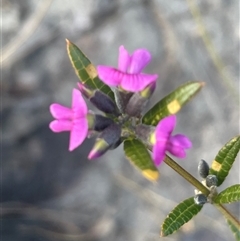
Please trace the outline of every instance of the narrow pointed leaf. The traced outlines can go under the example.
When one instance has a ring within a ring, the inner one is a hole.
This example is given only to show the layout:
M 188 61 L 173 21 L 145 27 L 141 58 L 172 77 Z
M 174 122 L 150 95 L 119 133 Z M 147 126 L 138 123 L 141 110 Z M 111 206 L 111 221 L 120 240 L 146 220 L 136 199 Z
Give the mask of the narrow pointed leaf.
M 230 220 L 227 220 L 227 222 L 236 239 L 236 241 L 240 241 L 240 229 L 233 224 Z
M 209 174 L 216 175 L 218 179 L 218 185 L 216 186 L 220 186 L 223 182 L 227 176 L 233 164 L 240 149 L 240 136 L 237 136 L 232 139 L 222 147 L 215 158 L 215 159 L 212 163 L 209 173 Z
M 137 169 L 139 169 L 144 177 L 151 181 L 155 181 L 159 178 L 159 174 L 158 170 L 154 164 L 153 162 L 150 154 L 142 142 L 136 139 L 132 139 L 134 140 L 125 140 L 124 143 L 124 149 L 126 157 Z
M 162 225 L 161 234 L 162 237 L 167 236 L 178 230 L 178 229 L 190 220 L 201 210 L 203 206 L 195 204 L 194 199 L 193 197 L 190 198 L 185 200 L 176 206 L 172 211 L 167 217 Z
M 66 40 L 67 44 L 67 51 L 72 65 L 75 70 L 76 73 L 82 83 L 86 84 L 90 87 L 94 89 L 98 89 L 106 94 L 114 100 L 114 95 L 112 91 L 109 86 L 105 85 L 98 77 L 97 71 L 95 67 L 79 48 L 68 40 Z
M 204 82 L 187 82 L 181 86 L 165 97 L 153 106 L 144 116 L 142 120 L 142 123 L 149 125 L 157 125 L 160 120 L 167 116 L 172 114 L 176 114 L 182 107 L 185 104 L 195 95 L 199 92 L 204 85 Z
M 240 201 L 240 184 L 235 184 L 237 185 L 234 185 L 225 189 L 225 190 L 218 194 L 218 195 L 214 200 L 215 203 L 230 203 Z

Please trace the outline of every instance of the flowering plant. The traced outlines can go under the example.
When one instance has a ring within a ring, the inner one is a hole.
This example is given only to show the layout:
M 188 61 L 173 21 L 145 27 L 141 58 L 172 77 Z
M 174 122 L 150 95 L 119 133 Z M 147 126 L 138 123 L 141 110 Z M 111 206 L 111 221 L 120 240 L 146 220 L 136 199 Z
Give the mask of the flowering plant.
M 88 156 L 89 159 L 94 159 L 99 157 L 109 150 L 117 148 L 122 142 L 126 158 L 142 173 L 145 178 L 151 181 L 156 181 L 159 177 L 158 167 L 163 161 L 195 187 L 195 195 L 183 201 L 175 207 L 165 220 L 162 226 L 161 235 L 166 236 L 176 231 L 185 223 L 192 219 L 202 208 L 205 203 L 211 203 L 220 210 L 227 220 L 228 224 L 238 240 L 240 236 L 240 223 L 222 204 L 227 203 L 232 203 L 240 200 L 240 185 L 236 184 L 226 189 L 218 194 L 217 189 L 224 181 L 227 176 L 240 149 L 240 136 L 233 138 L 220 150 L 210 168 L 204 160 L 200 161 L 198 167 L 199 174 L 204 180 L 200 182 L 174 161 L 168 154 L 180 158 L 186 157 L 186 150 L 192 147 L 192 143 L 188 137 L 182 134 L 171 135 L 177 122 L 176 113 L 204 86 L 204 82 L 188 82 L 178 88 L 158 102 L 143 115 L 144 108 L 152 95 L 156 87 L 158 75 L 142 73 L 143 68 L 151 62 L 151 54 L 145 49 L 137 49 L 130 55 L 122 45 L 119 50 L 118 68 L 100 65 L 96 68 L 77 46 L 67 40 L 67 49 L 70 60 L 79 78 L 78 89 L 73 89 L 72 96 L 72 107 L 70 108 L 55 103 L 50 106 L 50 112 L 55 119 L 50 124 L 50 129 L 55 132 L 70 131 L 69 151 L 76 149 L 89 136 L 96 136 L 96 141 Z M 84 98 L 88 100 L 100 110 L 102 114 L 96 114 L 87 108 Z

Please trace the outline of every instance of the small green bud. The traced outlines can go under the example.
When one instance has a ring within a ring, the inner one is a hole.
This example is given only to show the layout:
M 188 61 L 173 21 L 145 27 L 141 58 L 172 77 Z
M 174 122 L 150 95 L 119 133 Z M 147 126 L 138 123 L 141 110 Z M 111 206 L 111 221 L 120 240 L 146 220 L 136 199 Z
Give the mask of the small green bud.
M 204 160 L 203 159 L 199 162 L 198 166 L 198 170 L 199 174 L 202 178 L 206 178 L 209 172 L 209 167 L 208 163 Z
M 201 206 L 205 204 L 206 202 L 207 204 L 207 198 L 204 194 L 200 193 L 201 194 L 196 194 L 194 198 L 194 202 L 198 205 L 202 205 Z
M 213 186 L 217 186 L 218 180 L 216 176 L 214 175 L 208 175 L 206 178 L 206 186 L 209 187 Z

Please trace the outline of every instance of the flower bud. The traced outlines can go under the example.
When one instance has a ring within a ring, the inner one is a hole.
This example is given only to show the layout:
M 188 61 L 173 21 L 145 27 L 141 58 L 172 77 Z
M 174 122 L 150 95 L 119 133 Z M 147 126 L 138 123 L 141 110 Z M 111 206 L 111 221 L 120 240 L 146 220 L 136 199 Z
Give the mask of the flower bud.
M 115 122 L 111 119 L 107 117 L 105 117 L 101 115 L 95 115 L 95 123 L 94 130 L 98 131 L 102 131 L 109 126 Z
M 149 85 L 143 90 L 139 92 L 134 93 L 132 97 L 130 99 L 126 107 L 126 113 L 130 116 L 132 116 L 139 117 L 143 109 L 146 105 L 154 91 L 156 87 L 156 83 L 154 82 L 153 82 Z
M 113 120 L 109 118 L 104 116 L 91 113 L 88 113 L 87 115 L 88 125 L 88 129 L 90 130 L 101 131 L 108 127 L 109 126 L 115 122 Z
M 80 82 L 77 83 L 77 84 L 81 93 L 88 99 L 89 99 L 94 96 L 94 93 L 96 91 L 90 88 L 86 85 Z
M 214 175 L 208 175 L 206 178 L 206 186 L 209 187 L 213 186 L 217 186 L 218 180 L 216 176 Z
M 119 88 L 118 88 L 114 90 L 115 98 L 117 106 L 121 112 L 122 113 L 124 113 L 127 105 L 129 101 L 129 100 L 133 94 L 132 92 L 128 92 Z
M 149 99 L 152 95 L 156 88 L 156 82 L 153 82 L 146 87 L 146 88 L 139 92 L 141 96 L 147 99 Z
M 151 145 L 155 144 L 154 139 L 153 141 L 154 137 L 153 139 L 154 133 L 156 128 L 153 126 L 142 124 L 138 125 L 137 124 L 135 131 L 137 137 L 148 146 L 153 146 Z
M 112 150 L 115 149 L 122 143 L 122 139 L 120 137 L 120 139 L 108 149 Z
M 96 141 L 93 147 L 88 156 L 89 159 L 94 159 L 99 157 L 103 155 L 107 150 L 115 148 L 115 147 L 121 143 L 119 143 L 121 136 L 121 126 L 118 126 L 120 125 L 113 123 L 115 124 L 113 124 L 109 126 L 105 129 L 103 131 L 96 140 Z
M 117 115 L 119 115 L 119 112 L 115 104 L 110 97 L 109 97 L 98 89 L 94 90 L 93 90 L 86 85 L 81 83 L 78 83 L 78 86 L 81 92 L 85 97 L 89 99 L 92 104 L 100 110 L 106 113 Z
M 205 205 L 203 204 L 207 203 L 207 198 L 204 194 L 201 193 L 196 195 L 195 194 L 194 201 L 197 205 Z
M 203 159 L 199 162 L 198 166 L 198 170 L 199 174 L 202 178 L 206 178 L 209 172 L 209 167 L 208 163 L 204 160 Z

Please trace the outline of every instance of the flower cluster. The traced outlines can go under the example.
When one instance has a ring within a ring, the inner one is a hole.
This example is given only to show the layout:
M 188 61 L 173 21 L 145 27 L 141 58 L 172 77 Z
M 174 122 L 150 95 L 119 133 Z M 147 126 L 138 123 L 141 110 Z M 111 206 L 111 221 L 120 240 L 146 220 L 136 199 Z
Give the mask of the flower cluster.
M 106 66 L 97 66 L 97 71 L 100 79 L 107 85 L 114 88 L 115 97 L 115 101 L 98 89 L 92 89 L 85 84 L 81 83 L 77 84 L 79 89 L 73 89 L 72 96 L 72 104 L 71 108 L 66 107 L 56 103 L 50 105 L 50 112 L 55 119 L 50 124 L 50 129 L 54 132 L 70 131 L 69 151 L 72 151 L 83 143 L 84 139 L 90 134 L 97 134 L 96 141 L 87 158 L 92 159 L 99 157 L 109 149 L 113 149 L 120 145 L 123 139 L 133 135 L 133 138 L 139 138 L 141 141 L 148 140 L 147 146 L 152 150 L 152 158 L 156 166 L 164 160 L 166 151 L 177 157 L 182 158 L 186 156 L 185 149 L 191 148 L 191 141 L 185 136 L 180 134 L 172 135 L 173 130 L 176 124 L 176 115 L 171 115 L 166 117 L 161 120 L 156 127 L 138 124 L 140 119 L 143 108 L 153 93 L 156 86 L 157 74 L 146 74 L 141 72 L 151 60 L 151 54 L 145 49 L 137 49 L 131 56 L 123 46 L 120 46 L 119 51 L 118 68 Z M 83 96 L 105 114 L 98 115 L 88 109 Z M 144 129 L 149 131 L 143 133 Z

